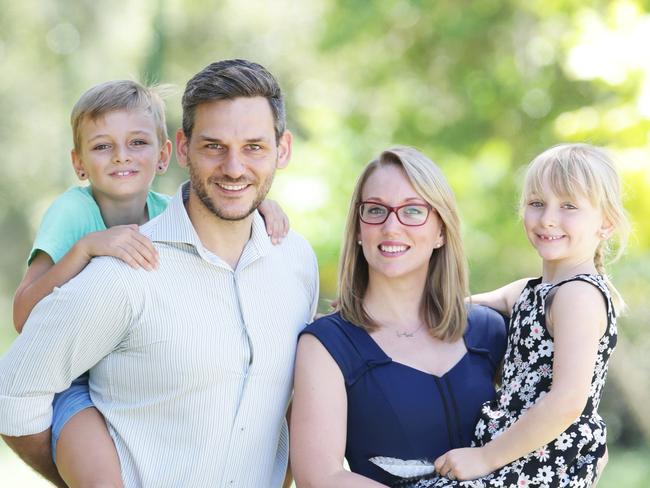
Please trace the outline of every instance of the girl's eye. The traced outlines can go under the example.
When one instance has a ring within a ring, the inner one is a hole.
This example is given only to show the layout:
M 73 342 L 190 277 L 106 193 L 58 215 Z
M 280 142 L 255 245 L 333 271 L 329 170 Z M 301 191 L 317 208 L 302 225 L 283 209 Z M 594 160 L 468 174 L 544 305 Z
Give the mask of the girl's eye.
M 530 203 L 529 201 L 529 206 L 536 208 L 540 208 L 544 206 L 543 202 L 539 201 L 531 201 Z
M 563 204 L 563 207 L 567 209 L 577 209 L 577 206 L 571 203 L 568 202 Z

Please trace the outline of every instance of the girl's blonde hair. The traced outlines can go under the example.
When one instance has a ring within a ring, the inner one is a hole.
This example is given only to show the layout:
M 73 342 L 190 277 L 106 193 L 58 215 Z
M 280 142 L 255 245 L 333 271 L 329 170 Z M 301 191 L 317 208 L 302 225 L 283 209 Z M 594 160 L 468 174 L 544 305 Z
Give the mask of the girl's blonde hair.
M 366 166 L 358 179 L 352 196 L 342 245 L 339 272 L 339 287 L 338 308 L 343 318 L 369 331 L 376 329 L 378 325 L 363 308 L 363 299 L 368 286 L 368 264 L 357 241 L 360 230 L 358 207 L 361 201 L 363 188 L 369 176 L 379 168 L 394 165 L 402 168 L 417 193 L 437 211 L 443 225 L 444 245 L 432 252 L 428 267 L 428 275 L 421 305 L 421 318 L 434 336 L 443 340 L 455 341 L 461 338 L 466 328 L 467 314 L 464 297 L 468 295 L 467 264 L 461 239 L 460 222 L 454 195 L 441 171 L 431 160 L 413 148 L 399 146 L 388 149 Z
M 581 196 L 587 198 L 593 206 L 600 209 L 604 218 L 613 226 L 613 234 L 599 243 L 594 256 L 594 263 L 597 270 L 604 278 L 611 293 L 615 309 L 619 314 L 626 308 L 622 297 L 606 275 L 605 261 L 612 262 L 619 258 L 624 251 L 630 231 L 630 224 L 622 203 L 620 179 L 613 162 L 604 150 L 587 144 L 574 143 L 572 144 L 561 144 L 550 148 L 539 155 L 529 165 L 526 173 L 520 206 L 522 213 L 530 196 L 542 194 L 543 181 L 548 181 L 555 195 L 571 197 Z

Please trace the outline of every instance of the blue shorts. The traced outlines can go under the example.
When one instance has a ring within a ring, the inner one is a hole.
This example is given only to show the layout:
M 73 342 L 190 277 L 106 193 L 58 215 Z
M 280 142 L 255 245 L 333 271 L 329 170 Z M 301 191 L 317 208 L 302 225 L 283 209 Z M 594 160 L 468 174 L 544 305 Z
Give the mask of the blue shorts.
M 85 374 L 74 380 L 70 387 L 66 390 L 60 393 L 55 394 L 53 402 L 53 415 L 51 433 L 51 448 L 53 461 L 56 462 L 56 445 L 61 432 L 64 426 L 74 415 L 83 410 L 90 407 L 94 407 L 89 394 L 89 387 L 88 382 L 89 376 L 86 372 Z

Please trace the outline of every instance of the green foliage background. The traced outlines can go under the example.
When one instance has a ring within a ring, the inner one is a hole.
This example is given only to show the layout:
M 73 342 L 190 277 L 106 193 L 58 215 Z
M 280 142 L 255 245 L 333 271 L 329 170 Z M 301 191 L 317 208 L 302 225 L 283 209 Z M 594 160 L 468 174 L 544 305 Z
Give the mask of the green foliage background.
M 522 276 L 539 274 L 539 261 L 524 238 L 515 210 L 522 167 L 544 148 L 561 141 L 585 141 L 607 147 L 617 160 L 625 182 L 627 208 L 636 230 L 624 259 L 609 268 L 630 306 L 630 313 L 620 321 L 620 339 L 602 407 L 613 452 L 601 486 L 646 486 L 650 420 L 644 407 L 650 403 L 650 335 L 648 328 L 650 281 L 650 143 L 650 3 L 646 0 L 585 1 L 573 0 L 319 0 L 301 1 L 227 0 L 208 2 L 193 0 L 81 0 L 74 2 L 41 0 L 37 9 L 31 3 L 0 0 L 0 135 L 4 176 L 0 181 L 0 318 L 0 353 L 15 337 L 11 324 L 11 297 L 24 272 L 24 263 L 42 213 L 55 196 L 76 182 L 68 161 L 71 142 L 68 114 L 77 97 L 91 85 L 110 79 L 126 78 L 171 83 L 177 87 L 168 98 L 168 123 L 171 135 L 180 124 L 180 93 L 189 76 L 217 58 L 243 57 L 262 63 L 279 77 L 287 95 L 289 123 L 296 139 L 292 164 L 275 178 L 273 196 L 287 209 L 293 228 L 304 234 L 315 247 L 320 261 L 323 304 L 335 294 L 338 250 L 350 192 L 361 167 L 384 148 L 396 143 L 417 146 L 441 166 L 455 190 L 462 210 L 473 292 L 490 289 Z M 154 183 L 157 190 L 172 193 L 186 175 L 176 166 Z

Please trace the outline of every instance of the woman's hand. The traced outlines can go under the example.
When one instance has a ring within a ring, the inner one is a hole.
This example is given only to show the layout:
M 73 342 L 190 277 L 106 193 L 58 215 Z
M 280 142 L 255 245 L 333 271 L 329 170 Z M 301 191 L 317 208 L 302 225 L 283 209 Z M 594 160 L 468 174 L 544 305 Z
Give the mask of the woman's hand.
M 453 480 L 470 480 L 486 476 L 496 469 L 490 463 L 483 448 L 462 448 L 449 451 L 436 459 L 434 464 L 437 472 L 440 476 L 446 477 Z

